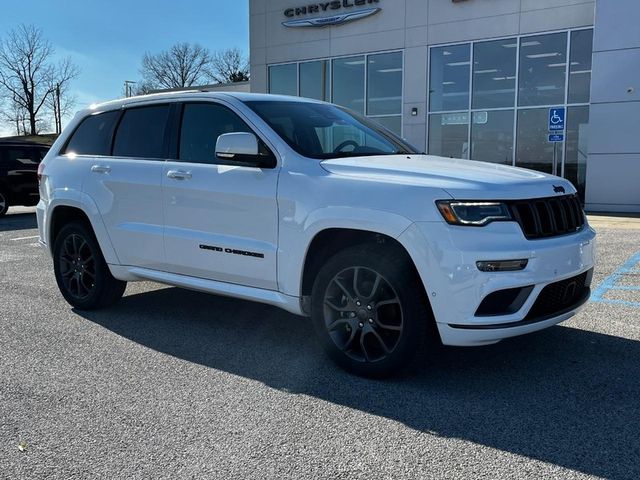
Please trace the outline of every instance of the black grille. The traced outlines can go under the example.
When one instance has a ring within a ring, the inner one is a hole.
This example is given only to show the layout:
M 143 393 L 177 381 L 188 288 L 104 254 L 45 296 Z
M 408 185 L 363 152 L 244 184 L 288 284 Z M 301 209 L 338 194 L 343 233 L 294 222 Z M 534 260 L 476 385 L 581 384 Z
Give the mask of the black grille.
M 588 295 L 588 291 L 592 275 L 592 269 L 577 276 L 547 285 L 541 291 L 525 319 L 528 320 L 552 315 L 568 308 L 577 303 L 586 295 Z
M 544 198 L 510 202 L 511 211 L 515 220 L 519 223 L 526 238 L 531 239 L 545 238 L 568 234 L 582 229 L 585 221 L 580 201 L 576 194 L 556 197 Z

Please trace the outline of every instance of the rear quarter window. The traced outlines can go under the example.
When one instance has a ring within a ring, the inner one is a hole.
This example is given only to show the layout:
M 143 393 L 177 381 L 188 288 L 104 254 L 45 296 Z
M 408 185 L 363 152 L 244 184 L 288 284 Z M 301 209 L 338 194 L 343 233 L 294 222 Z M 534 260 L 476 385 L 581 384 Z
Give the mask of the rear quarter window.
M 110 155 L 111 142 L 113 129 L 119 115 L 120 111 L 112 111 L 92 115 L 84 119 L 72 135 L 61 153 L 64 154 L 73 153 L 79 155 L 99 155 L 106 156 Z
M 116 131 L 113 149 L 113 156 L 147 158 L 164 158 L 164 149 L 165 132 L 169 115 L 169 105 L 153 105 L 155 106 L 139 107 L 126 109 Z

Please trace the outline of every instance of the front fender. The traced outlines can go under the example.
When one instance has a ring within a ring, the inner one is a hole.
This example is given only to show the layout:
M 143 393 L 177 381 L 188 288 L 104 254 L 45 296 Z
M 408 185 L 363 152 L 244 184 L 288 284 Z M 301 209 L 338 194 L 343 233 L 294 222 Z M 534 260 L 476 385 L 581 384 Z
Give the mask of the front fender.
M 317 209 L 309 213 L 303 222 L 299 224 L 292 221 L 281 224 L 278 258 L 278 283 L 280 291 L 291 296 L 300 296 L 305 261 L 308 250 L 315 236 L 326 229 L 344 229 L 359 230 L 382 234 L 397 239 L 412 223 L 408 218 L 391 212 L 354 207 L 338 206 L 331 206 Z

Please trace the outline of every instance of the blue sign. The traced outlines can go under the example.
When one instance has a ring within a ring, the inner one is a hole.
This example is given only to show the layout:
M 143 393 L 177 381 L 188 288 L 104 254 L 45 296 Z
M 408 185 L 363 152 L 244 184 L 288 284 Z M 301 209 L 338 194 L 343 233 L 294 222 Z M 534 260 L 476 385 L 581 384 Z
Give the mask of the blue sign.
M 563 142 L 564 140 L 564 134 L 549 134 L 548 137 L 548 142 L 553 143 L 559 142 Z
M 565 128 L 565 107 L 558 107 L 556 108 L 549 108 L 549 116 L 548 129 L 550 132 L 559 131 L 563 131 Z

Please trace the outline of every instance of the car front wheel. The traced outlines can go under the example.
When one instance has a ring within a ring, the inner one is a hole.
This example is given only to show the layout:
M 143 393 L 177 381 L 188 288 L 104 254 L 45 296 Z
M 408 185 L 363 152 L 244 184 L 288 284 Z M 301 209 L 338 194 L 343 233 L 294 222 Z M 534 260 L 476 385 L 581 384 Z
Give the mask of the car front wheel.
M 410 361 L 419 345 L 423 343 L 430 317 L 423 289 L 416 271 L 406 254 L 378 245 L 360 245 L 340 252 L 331 258 L 320 270 L 312 290 L 312 321 L 325 350 L 334 361 L 348 371 L 362 376 L 381 377 L 392 374 Z
M 55 240 L 53 250 L 54 270 L 57 283 L 62 294 L 69 304 L 81 310 L 90 310 L 108 307 L 118 301 L 124 293 L 127 283 L 116 279 L 112 275 L 101 252 L 98 242 L 92 232 L 83 223 L 71 223 L 62 228 Z

